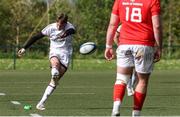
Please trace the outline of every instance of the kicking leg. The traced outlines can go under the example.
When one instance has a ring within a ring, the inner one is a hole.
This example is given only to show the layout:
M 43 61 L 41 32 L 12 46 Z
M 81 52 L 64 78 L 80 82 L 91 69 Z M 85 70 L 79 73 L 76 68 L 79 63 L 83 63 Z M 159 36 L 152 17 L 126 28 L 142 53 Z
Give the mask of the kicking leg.
M 51 77 L 52 75 L 50 82 L 45 91 L 40 101 L 37 105 L 36 108 L 39 110 L 45 110 L 45 109 L 44 105 L 49 96 L 52 94 L 58 84 L 58 82 L 62 76 L 63 76 L 66 71 L 66 68 L 60 64 L 60 63 L 57 57 L 52 57 L 50 60 L 52 68 L 51 71 Z

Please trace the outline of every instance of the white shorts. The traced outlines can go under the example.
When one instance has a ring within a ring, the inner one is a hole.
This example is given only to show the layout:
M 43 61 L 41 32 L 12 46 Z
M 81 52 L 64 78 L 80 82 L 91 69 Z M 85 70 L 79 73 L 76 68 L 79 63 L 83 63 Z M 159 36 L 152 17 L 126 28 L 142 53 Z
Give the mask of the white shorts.
M 154 48 L 149 46 L 137 45 L 120 45 L 117 49 L 116 51 L 117 55 L 117 66 L 122 67 L 135 67 L 135 70 L 140 73 L 151 73 L 153 69 L 154 52 Z
M 72 49 L 71 49 L 67 51 L 68 50 L 56 49 L 51 49 L 49 53 L 49 59 L 51 59 L 53 57 L 57 57 L 63 66 L 64 65 L 67 69 L 68 67 L 71 59 L 72 53 Z

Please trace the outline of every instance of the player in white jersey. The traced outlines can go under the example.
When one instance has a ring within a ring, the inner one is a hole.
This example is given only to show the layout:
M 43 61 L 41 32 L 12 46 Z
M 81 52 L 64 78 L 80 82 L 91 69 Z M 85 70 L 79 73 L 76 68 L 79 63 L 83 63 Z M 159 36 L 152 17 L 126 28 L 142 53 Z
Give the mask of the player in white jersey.
M 132 76 L 131 74 L 131 77 L 128 82 L 126 87 L 127 91 L 127 95 L 129 96 L 133 96 L 134 94 L 134 86 L 136 81 L 136 77 L 137 77 L 134 69 Z M 119 39 L 121 27 L 121 25 L 119 25 L 115 34 L 114 39 L 115 44 L 118 46 Z
M 53 92 L 58 84 L 58 82 L 62 76 L 63 76 L 67 69 L 69 64 L 73 49 L 72 48 L 72 34 L 76 33 L 75 32 L 75 29 L 73 25 L 72 24 L 68 22 L 68 17 L 66 14 L 62 13 L 57 17 L 57 21 L 54 23 L 50 24 L 44 28 L 41 32 L 37 34 L 25 42 L 25 43 L 22 48 L 18 51 L 18 55 L 21 56 L 25 53 L 25 50 L 31 46 L 34 42 L 43 37 L 48 36 L 50 41 L 50 47 L 49 58 L 51 66 L 51 74 L 52 76 L 50 82 L 45 91 L 40 101 L 39 102 L 36 107 L 39 110 L 45 110 L 45 106 L 44 106 L 47 99 Z

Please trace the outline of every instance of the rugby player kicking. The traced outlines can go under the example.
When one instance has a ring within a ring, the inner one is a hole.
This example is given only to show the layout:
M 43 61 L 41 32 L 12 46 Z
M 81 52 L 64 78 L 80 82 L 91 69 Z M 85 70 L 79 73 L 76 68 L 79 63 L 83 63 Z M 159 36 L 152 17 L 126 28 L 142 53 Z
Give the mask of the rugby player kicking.
M 33 43 L 42 38 L 46 36 L 49 37 L 50 43 L 50 47 L 49 58 L 51 66 L 51 79 L 49 84 L 45 90 L 45 91 L 41 99 L 37 105 L 36 106 L 37 109 L 40 110 L 45 110 L 45 103 L 48 98 L 53 92 L 57 86 L 59 81 L 67 70 L 70 60 L 73 51 L 72 44 L 72 34 L 76 33 L 75 32 L 75 29 L 73 25 L 69 22 L 68 21 L 68 17 L 66 14 L 62 13 L 57 17 L 57 18 L 55 23 L 50 24 L 47 26 L 40 32 L 25 42 L 25 43 L 22 48 L 18 51 L 18 55 L 21 57 L 25 52 L 25 50 L 29 48 Z

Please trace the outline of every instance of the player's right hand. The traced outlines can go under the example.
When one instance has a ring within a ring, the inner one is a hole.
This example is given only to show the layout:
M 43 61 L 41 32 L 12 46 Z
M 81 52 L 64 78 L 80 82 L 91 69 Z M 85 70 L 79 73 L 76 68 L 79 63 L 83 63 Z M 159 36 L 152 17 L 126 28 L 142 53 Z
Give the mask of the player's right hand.
M 113 48 L 106 48 L 104 55 L 107 60 L 109 61 L 113 59 L 114 57 L 114 55 Z
M 18 56 L 21 57 L 22 57 L 25 52 L 25 50 L 26 49 L 22 48 L 18 51 Z

